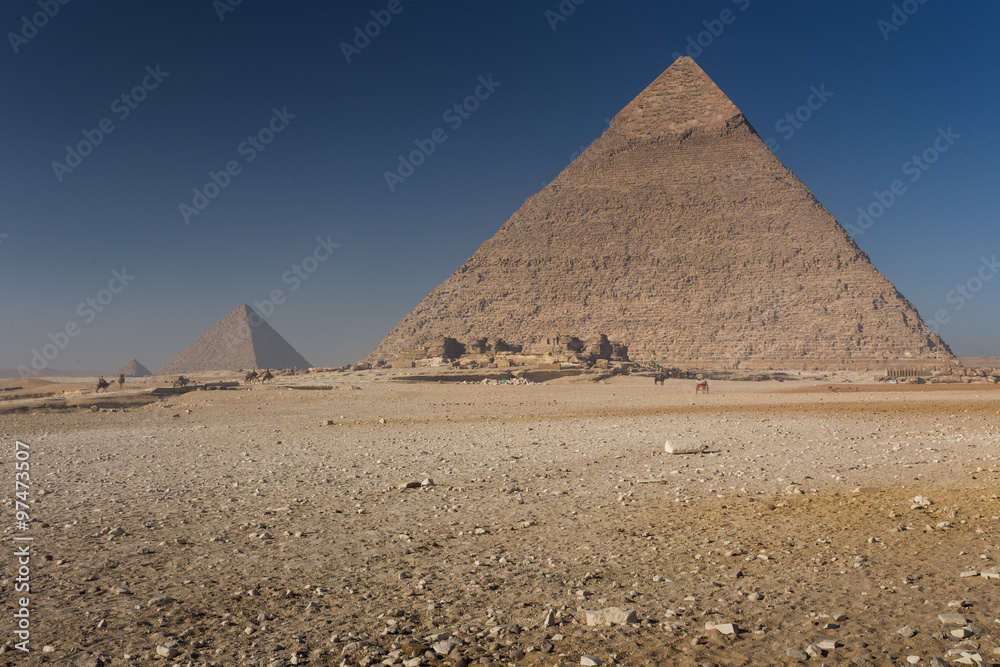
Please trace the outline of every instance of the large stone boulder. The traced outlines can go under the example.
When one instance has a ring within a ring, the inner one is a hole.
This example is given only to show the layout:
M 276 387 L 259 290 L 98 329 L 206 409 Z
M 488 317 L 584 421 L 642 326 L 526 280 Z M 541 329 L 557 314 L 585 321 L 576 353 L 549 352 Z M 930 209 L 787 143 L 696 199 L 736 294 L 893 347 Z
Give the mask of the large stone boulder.
M 466 351 L 466 346 L 453 338 L 447 337 L 439 338 L 427 348 L 427 357 L 441 357 L 447 359 L 456 359 L 462 356 Z
M 589 339 L 586 343 L 586 349 L 588 354 L 594 359 L 610 359 L 612 352 L 612 345 L 605 334 L 600 334 Z

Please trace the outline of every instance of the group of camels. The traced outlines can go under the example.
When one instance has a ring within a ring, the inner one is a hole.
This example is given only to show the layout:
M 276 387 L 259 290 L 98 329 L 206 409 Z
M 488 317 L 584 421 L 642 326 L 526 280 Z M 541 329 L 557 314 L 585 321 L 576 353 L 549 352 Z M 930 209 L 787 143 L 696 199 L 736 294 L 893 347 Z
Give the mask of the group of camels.
M 244 384 L 265 383 L 273 379 L 274 376 L 269 369 L 262 372 L 256 370 L 246 373 L 244 377 Z M 172 386 L 176 388 L 184 387 L 193 382 L 182 375 L 172 382 Z M 105 391 L 112 385 L 103 376 L 97 381 L 96 392 Z M 125 381 L 125 376 L 120 374 L 117 379 L 119 388 L 123 388 Z
M 270 381 L 274 377 L 269 369 L 261 373 L 256 370 L 246 373 L 244 380 L 244 384 L 263 383 Z

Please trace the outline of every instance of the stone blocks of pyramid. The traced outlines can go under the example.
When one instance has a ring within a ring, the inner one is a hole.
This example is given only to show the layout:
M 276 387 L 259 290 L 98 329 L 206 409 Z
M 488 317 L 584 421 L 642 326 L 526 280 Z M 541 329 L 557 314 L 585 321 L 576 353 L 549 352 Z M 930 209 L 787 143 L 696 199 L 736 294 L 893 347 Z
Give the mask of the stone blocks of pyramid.
M 312 366 L 255 311 L 245 304 L 241 304 L 199 337 L 158 371 L 158 375 L 173 375 L 203 371 L 222 370 L 307 368 Z
M 739 360 L 779 366 L 818 362 L 830 366 L 902 360 L 935 362 L 955 359 L 942 339 L 927 328 L 915 309 L 872 264 L 844 229 L 799 180 L 769 151 L 743 114 L 689 57 L 677 60 L 613 119 L 607 131 L 545 188 L 527 200 L 489 241 L 405 317 L 369 356 L 370 361 L 395 359 L 402 353 L 448 336 L 462 341 L 489 336 L 524 346 L 558 333 L 589 339 L 599 333 L 626 344 L 633 360 L 663 363 L 729 363 Z

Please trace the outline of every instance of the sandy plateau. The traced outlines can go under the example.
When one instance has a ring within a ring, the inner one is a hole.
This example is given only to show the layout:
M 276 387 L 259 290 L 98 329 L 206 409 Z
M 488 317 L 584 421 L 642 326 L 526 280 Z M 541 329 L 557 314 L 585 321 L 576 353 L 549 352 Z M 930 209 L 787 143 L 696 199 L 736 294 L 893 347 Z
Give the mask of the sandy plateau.
M 694 395 L 694 380 L 668 380 L 662 388 L 645 376 L 515 385 L 401 382 L 386 371 L 280 377 L 270 385 L 152 398 L 145 392 L 166 382 L 156 377 L 96 396 L 89 384 L 10 380 L 0 408 L 0 468 L 14 490 L 15 439 L 30 445 L 30 527 L 15 530 L 13 493 L 6 494 L 2 664 L 9 665 L 522 665 L 750 665 L 777 664 L 937 665 L 1000 663 L 1000 476 L 997 385 L 943 386 L 931 391 L 877 391 L 844 375 L 784 382 L 712 382 L 711 395 Z M 31 536 L 30 654 L 15 650 L 14 536 Z M 705 453 L 681 456 L 664 453 L 664 441 L 705 444 Z M 42 394 L 69 390 L 57 400 Z

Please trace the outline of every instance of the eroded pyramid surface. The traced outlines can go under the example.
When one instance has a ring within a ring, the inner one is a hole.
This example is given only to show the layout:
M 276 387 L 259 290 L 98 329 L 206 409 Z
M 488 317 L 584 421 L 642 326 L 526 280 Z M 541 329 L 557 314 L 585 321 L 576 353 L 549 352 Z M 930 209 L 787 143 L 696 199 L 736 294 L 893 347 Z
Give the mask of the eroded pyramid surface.
M 463 341 L 487 336 L 525 345 L 557 333 L 589 338 L 600 333 L 627 344 L 631 359 L 664 363 L 755 361 L 779 364 L 815 360 L 829 364 L 905 360 L 953 360 L 946 344 L 925 326 L 916 310 L 874 266 L 835 219 L 763 143 L 747 119 L 692 59 L 679 59 L 613 118 L 607 131 L 545 188 L 529 199 L 464 265 L 416 306 L 379 345 L 369 358 L 392 360 L 402 353 L 448 336 Z

